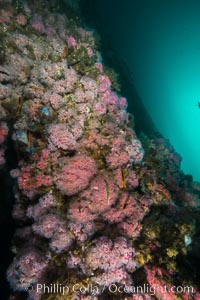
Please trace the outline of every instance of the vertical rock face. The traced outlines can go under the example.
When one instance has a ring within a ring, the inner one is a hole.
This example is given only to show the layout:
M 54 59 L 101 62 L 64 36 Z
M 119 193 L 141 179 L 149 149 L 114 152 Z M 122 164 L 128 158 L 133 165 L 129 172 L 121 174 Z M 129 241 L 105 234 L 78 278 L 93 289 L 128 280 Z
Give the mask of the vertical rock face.
M 4 165 L 5 161 L 5 144 L 8 133 L 8 128 L 6 123 L 5 122 L 1 122 L 0 125 L 0 167 Z
M 183 237 L 191 238 L 194 231 L 194 225 L 179 218 L 177 206 L 173 203 L 173 199 L 177 201 L 181 193 L 185 192 L 185 198 L 192 197 L 195 207 L 200 190 L 197 183 L 193 194 L 185 178 L 185 187 L 180 191 L 179 185 L 184 176 L 179 169 L 179 157 L 174 155 L 174 150 L 162 140 L 149 140 L 143 136 L 143 143 L 146 149 L 145 158 L 143 147 L 133 129 L 129 127 L 129 115 L 126 110 L 127 101 L 113 90 L 115 79 L 102 64 L 93 33 L 79 26 L 70 11 L 66 10 L 66 15 L 59 13 L 56 6 L 52 1 L 38 3 L 2 1 L 0 13 L 0 38 L 3 42 L 0 50 L 0 165 L 4 164 L 4 149 L 9 126 L 9 134 L 12 138 L 19 158 L 17 169 L 11 171 L 11 175 L 16 181 L 15 194 L 16 202 L 13 209 L 13 217 L 20 223 L 13 240 L 15 257 L 7 272 L 8 281 L 13 289 L 13 298 L 22 297 L 29 299 L 53 299 L 69 299 L 104 299 L 111 296 L 115 299 L 135 299 L 132 291 L 124 289 L 134 284 L 133 275 L 138 268 L 156 261 L 160 250 L 165 244 L 160 238 L 160 228 L 156 222 L 156 215 L 160 217 L 161 226 L 164 222 L 172 224 L 165 237 L 166 241 L 176 226 L 170 216 L 176 217 L 177 230 L 168 245 L 168 252 L 172 265 L 168 271 L 175 272 L 175 254 L 172 250 L 187 252 L 183 244 Z M 46 293 L 42 287 L 55 284 L 69 287 L 63 296 L 62 291 Z M 160 263 L 164 269 L 168 262 L 166 252 L 162 249 Z M 147 222 L 143 218 L 154 210 Z M 166 217 L 160 207 L 165 207 Z M 180 235 L 180 241 L 176 239 L 176 235 Z M 182 232 L 178 223 L 184 227 Z M 110 289 L 113 284 L 116 290 Z M 118 288 L 123 287 L 122 293 Z M 152 165 L 150 159 L 154 160 Z

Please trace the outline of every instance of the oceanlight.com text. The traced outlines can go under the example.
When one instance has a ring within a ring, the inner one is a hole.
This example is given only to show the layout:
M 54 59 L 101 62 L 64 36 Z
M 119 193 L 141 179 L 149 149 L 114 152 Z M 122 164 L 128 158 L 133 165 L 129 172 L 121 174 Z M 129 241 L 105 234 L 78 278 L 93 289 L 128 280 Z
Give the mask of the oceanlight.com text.
M 148 284 L 138 286 L 130 285 L 121 285 L 113 284 L 102 286 L 95 285 L 91 284 L 83 285 L 78 283 L 73 285 L 61 284 L 57 283 L 48 285 L 39 283 L 35 285 L 30 285 L 27 289 L 27 291 L 32 292 L 33 290 L 37 293 L 42 294 L 60 294 L 64 295 L 71 294 L 83 294 L 98 295 L 103 294 L 106 290 L 113 294 L 117 293 L 126 294 L 144 294 L 155 295 L 159 294 L 159 295 L 168 293 L 169 294 L 193 294 L 195 289 L 191 286 L 170 286 L 164 285 L 160 286 L 160 285 L 151 286 Z

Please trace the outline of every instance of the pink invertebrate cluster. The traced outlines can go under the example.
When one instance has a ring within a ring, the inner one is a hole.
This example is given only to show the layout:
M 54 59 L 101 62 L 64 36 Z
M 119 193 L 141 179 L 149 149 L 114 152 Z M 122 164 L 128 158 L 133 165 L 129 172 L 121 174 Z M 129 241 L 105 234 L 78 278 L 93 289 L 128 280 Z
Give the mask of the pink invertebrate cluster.
M 93 33 L 80 27 L 76 19 L 72 21 L 57 11 L 55 1 L 43 1 L 36 6 L 29 0 L 23 5 L 23 11 L 19 13 L 7 3 L 7 9 L 0 9 L 0 30 L 2 30 L 1 24 L 6 24 L 7 28 L 5 42 L 6 48 L 4 64 L 0 68 L 0 166 L 4 163 L 5 144 L 8 133 L 7 123 L 11 123 L 9 134 L 12 138 L 18 158 L 18 167 L 14 166 L 10 173 L 15 183 L 15 201 L 13 215 L 20 227 L 15 233 L 13 250 L 15 257 L 7 272 L 8 279 L 14 291 L 13 300 L 19 295 L 30 300 L 53 299 L 48 295 L 43 295 L 34 291 L 27 293 L 27 287 L 42 282 L 50 284 L 64 280 L 72 285 L 78 282 L 97 285 L 99 289 L 106 288 L 105 297 L 110 296 L 108 289 L 111 284 L 122 286 L 134 284 L 133 276 L 139 267 L 147 263 L 152 255 L 143 255 L 144 247 L 138 240 L 146 226 L 145 219 L 152 210 L 152 205 L 167 205 L 166 211 L 173 207 L 171 193 L 177 192 L 173 199 L 186 198 L 196 204 L 200 189 L 197 183 L 192 190 L 188 182 L 181 181 L 183 189 L 179 188 L 180 174 L 177 170 L 180 165 L 179 157 L 172 150 L 169 145 L 165 143 L 165 153 L 162 152 L 164 141 L 158 139 L 153 141 L 143 138 L 143 144 L 147 143 L 146 157 L 141 143 L 129 123 L 130 115 L 126 110 L 128 101 L 114 90 L 112 76 L 105 73 L 95 42 Z M 163 167 L 160 173 L 148 161 L 148 153 L 154 149 L 156 159 L 163 164 L 168 160 L 170 169 Z M 76 291 L 68 296 L 82 299 L 101 300 L 104 295 L 81 294 Z M 113 295 L 118 299 L 141 299 L 139 294 L 124 293 Z M 152 286 L 155 281 L 152 269 L 146 269 L 146 277 Z M 148 295 L 142 295 L 142 299 L 150 299 Z M 62 299 L 60 295 L 55 295 L 55 299 Z M 151 249 L 156 248 L 151 240 Z M 161 299 L 168 300 L 167 296 Z
M 77 42 L 73 36 L 71 35 L 67 37 L 67 42 L 69 47 L 76 47 L 77 46 Z
M 23 290 L 27 288 L 32 284 L 36 282 L 40 277 L 41 279 L 42 274 L 47 267 L 48 265 L 48 259 L 44 258 L 41 253 L 31 249 L 27 249 L 25 253 L 22 254 L 20 258 L 14 260 L 9 269 L 8 273 L 9 279 L 10 277 L 10 282 L 13 286 L 14 289 L 19 288 L 17 289 Z
M 64 194 L 68 195 L 72 195 L 77 193 L 81 191 L 86 188 L 89 184 L 93 176 L 95 176 L 97 172 L 97 169 L 95 161 L 91 158 L 88 156 L 78 155 L 68 160 L 61 170 L 61 172 L 55 180 L 56 185 L 59 190 Z
M 69 130 L 64 124 L 54 124 L 50 126 L 48 131 L 50 136 L 49 138 L 49 142 L 53 144 L 56 147 L 65 150 L 72 151 L 76 149 L 76 141 L 73 135 Z

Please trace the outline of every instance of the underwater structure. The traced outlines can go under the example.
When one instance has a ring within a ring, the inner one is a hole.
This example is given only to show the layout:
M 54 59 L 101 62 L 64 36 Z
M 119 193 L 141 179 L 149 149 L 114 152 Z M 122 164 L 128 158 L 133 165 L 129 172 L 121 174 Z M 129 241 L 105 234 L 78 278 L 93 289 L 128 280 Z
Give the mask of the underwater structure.
M 15 197 L 15 202 L 12 213 L 17 225 L 12 244 L 13 260 L 7 271 L 7 278 L 12 289 L 10 300 L 24 299 L 33 300 L 53 299 L 57 300 L 66 299 L 94 300 L 107 299 L 135 300 L 142 299 L 200 299 L 198 267 L 194 259 L 198 260 L 199 234 L 199 209 L 200 183 L 192 181 L 192 177 L 184 175 L 180 168 L 181 159 L 167 140 L 158 134 L 154 136 L 136 136 L 131 116 L 127 111 L 127 100 L 116 90 L 117 84 L 115 73 L 106 68 L 102 62 L 94 32 L 86 28 L 73 10 L 73 6 L 65 4 L 63 13 L 56 1 L 0 1 L 0 163 L 2 171 L 6 166 L 8 143 L 10 139 L 17 155 L 18 166 L 9 172 L 15 183 L 13 190 Z

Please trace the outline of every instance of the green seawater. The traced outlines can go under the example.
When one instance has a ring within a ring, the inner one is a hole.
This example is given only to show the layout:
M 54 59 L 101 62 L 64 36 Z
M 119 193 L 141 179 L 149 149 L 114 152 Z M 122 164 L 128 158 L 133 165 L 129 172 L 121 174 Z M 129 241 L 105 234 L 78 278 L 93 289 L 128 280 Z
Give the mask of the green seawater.
M 182 169 L 187 174 L 192 174 L 194 179 L 200 181 L 200 109 L 197 102 L 200 101 L 200 1 L 196 0 L 125 0 L 121 1 L 117 0 L 86 0 L 88 13 L 91 20 L 96 24 L 97 28 L 101 35 L 103 44 L 105 37 L 132 73 L 133 81 L 138 93 L 142 100 L 147 111 L 158 129 L 165 137 L 170 139 L 170 141 L 177 151 L 182 157 Z M 134 99 L 129 98 L 129 107 L 134 107 Z M 144 117 L 143 122 L 147 122 Z

